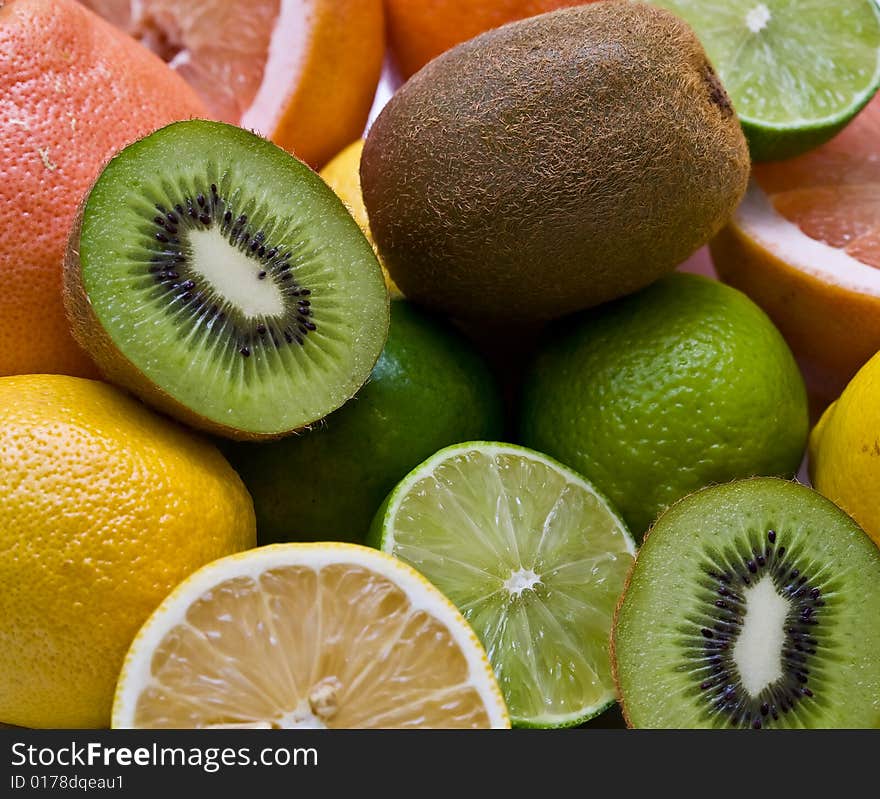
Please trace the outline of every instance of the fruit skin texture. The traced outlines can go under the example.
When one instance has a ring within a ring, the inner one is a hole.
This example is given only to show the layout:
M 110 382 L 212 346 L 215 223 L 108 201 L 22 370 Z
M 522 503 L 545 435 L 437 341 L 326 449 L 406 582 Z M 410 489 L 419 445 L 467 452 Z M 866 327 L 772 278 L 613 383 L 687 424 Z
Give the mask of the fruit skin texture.
M 321 177 L 342 201 L 372 246 L 376 249 L 363 199 L 360 181 L 359 166 L 364 144 L 364 139 L 358 139 L 335 156 L 320 172 Z M 383 273 L 391 298 L 402 296 L 386 268 L 382 265 Z
M 106 159 L 123 145 L 170 121 L 207 114 L 205 107 L 191 89 L 154 56 L 73 0 L 15 0 L 0 7 L 0 85 L 4 99 L 0 115 L 0 205 L 7 209 L 0 222 L 0 272 L 5 286 L 0 296 L 0 375 L 31 373 L 60 373 L 96 377 L 96 369 L 70 336 L 62 302 L 61 269 L 69 228 L 80 200 Z
M 864 568 L 867 561 L 876 573 L 880 568 L 880 561 L 866 551 L 870 544 L 863 531 L 837 507 L 803 484 L 771 478 L 754 478 L 703 489 L 678 501 L 661 516 L 646 535 L 633 563 L 615 613 L 610 644 L 612 669 L 624 718 L 629 728 L 658 728 L 671 726 L 661 722 L 664 708 L 672 704 L 670 696 L 654 675 L 646 675 L 643 669 L 625 668 L 621 656 L 626 646 L 624 637 L 635 637 L 626 628 L 638 620 L 634 599 L 638 591 L 650 591 L 656 578 L 667 578 L 666 571 L 675 569 L 683 547 L 692 548 L 715 539 L 719 548 L 733 531 L 755 528 L 765 530 L 795 520 L 799 527 L 808 531 L 807 544 L 819 556 L 829 557 L 822 574 L 826 577 L 837 566 L 841 571 L 850 569 L 849 579 L 872 581 Z M 655 622 L 648 637 L 636 636 L 628 649 L 644 659 L 656 657 L 651 653 L 662 652 L 670 630 L 664 619 L 678 619 L 681 596 L 673 592 L 654 611 Z M 832 660 L 829 677 L 846 671 L 848 678 L 867 686 L 880 686 L 880 669 L 875 655 L 856 657 L 845 634 L 832 639 L 847 648 L 840 667 Z M 876 590 L 869 590 L 864 598 L 844 593 L 843 599 L 853 604 L 863 602 L 865 629 L 875 637 L 880 597 Z M 880 700 L 875 700 L 872 707 L 859 708 L 862 719 L 873 716 L 872 722 L 858 726 L 876 728 L 880 723 Z M 634 686 L 655 698 L 640 708 L 632 707 L 626 693 Z M 832 715 L 837 717 L 836 727 L 852 727 L 854 722 L 843 711 L 836 712 L 835 702 L 825 699 Z M 836 525 L 837 537 L 828 536 L 825 531 Z M 686 588 L 686 581 L 682 575 L 677 583 Z M 802 540 L 797 547 L 801 553 L 805 548 Z M 853 569 L 852 564 L 857 556 L 859 566 Z
M 255 546 L 255 521 L 251 499 L 239 478 L 214 446 L 103 383 L 71 377 L 38 375 L 0 378 L 0 407 L 4 408 L 0 436 L 0 603 L 0 721 L 28 727 L 107 727 L 115 685 L 125 653 L 138 628 L 177 583 L 208 561 Z
M 367 384 L 353 399 L 310 431 L 273 443 L 231 445 L 224 450 L 253 495 L 261 543 L 301 540 L 363 540 L 378 507 L 397 482 L 422 461 L 440 449 L 463 440 L 496 438 L 501 435 L 503 414 L 499 393 L 487 368 L 462 337 L 449 326 L 404 301 L 391 302 L 391 324 L 387 344 Z
M 591 0 L 482 0 L 478 3 L 468 0 L 385 0 L 388 22 L 389 44 L 396 65 L 405 78 L 409 78 L 431 60 L 454 46 L 490 29 L 521 19 L 575 5 L 581 5 Z
M 307 19 L 320 19 L 322 24 L 314 26 L 300 81 L 288 99 L 273 129 L 267 132 L 272 140 L 315 168 L 319 168 L 364 130 L 380 77 L 385 53 L 385 22 L 382 0 L 311 0 L 304 14 Z
M 488 32 L 445 53 L 411 79 L 392 99 L 369 132 L 361 164 L 361 179 L 372 232 L 390 274 L 407 298 L 459 317 L 529 320 L 549 319 L 638 290 L 674 268 L 720 229 L 745 191 L 749 167 L 748 150 L 735 114 L 692 30 L 670 13 L 641 4 L 602 2 L 543 15 Z
M 880 547 L 880 507 L 877 502 L 880 495 L 880 354 L 873 357 L 859 372 L 838 400 L 827 409 L 810 436 L 810 474 L 813 484 L 819 491 L 852 515 Z
M 759 308 L 738 291 L 697 275 L 677 273 L 630 297 L 555 324 L 525 378 L 519 416 L 520 441 L 561 460 L 596 484 L 621 512 L 634 536 L 639 538 L 663 509 L 682 497 L 709 484 L 758 475 L 792 476 L 798 469 L 805 446 L 809 423 L 805 387 L 795 362 L 782 337 Z

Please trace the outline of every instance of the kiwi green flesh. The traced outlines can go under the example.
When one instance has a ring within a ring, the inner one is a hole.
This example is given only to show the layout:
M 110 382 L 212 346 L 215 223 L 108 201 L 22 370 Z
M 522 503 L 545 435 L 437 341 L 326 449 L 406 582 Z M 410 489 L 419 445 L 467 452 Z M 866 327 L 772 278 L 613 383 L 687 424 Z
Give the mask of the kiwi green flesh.
M 642 546 L 618 610 L 613 636 L 615 672 L 625 714 L 632 727 L 647 728 L 876 728 L 880 721 L 880 550 L 842 510 L 807 487 L 781 480 L 759 478 L 706 489 L 679 502 L 660 518 Z
M 280 434 L 307 426 L 342 405 L 365 382 L 384 344 L 388 325 L 388 298 L 380 267 L 369 244 L 336 195 L 308 167 L 266 140 L 232 125 L 195 120 L 172 124 L 127 147 L 108 164 L 90 192 L 83 210 L 79 250 L 82 285 L 95 315 L 116 348 L 146 379 L 198 416 L 224 428 L 262 435 Z

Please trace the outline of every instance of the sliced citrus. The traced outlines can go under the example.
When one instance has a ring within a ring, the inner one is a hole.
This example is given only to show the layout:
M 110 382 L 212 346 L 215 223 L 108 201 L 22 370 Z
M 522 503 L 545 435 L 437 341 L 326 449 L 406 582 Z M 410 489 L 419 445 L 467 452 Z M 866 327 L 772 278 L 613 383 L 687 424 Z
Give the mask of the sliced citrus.
M 332 544 L 281 544 L 218 560 L 195 573 L 172 593 L 145 624 L 132 645 L 121 672 L 113 712 L 114 728 L 502 728 L 510 726 L 506 708 L 483 648 L 458 611 L 425 578 L 401 562 L 363 546 Z
M 879 96 L 840 134 L 820 149 L 788 161 L 756 166 L 749 192 L 727 228 L 710 244 L 716 270 L 723 279 L 746 292 L 767 311 L 780 328 L 804 366 L 811 389 L 822 404 L 835 398 L 860 367 L 880 348 L 880 198 L 880 100 Z
M 250 0 L 246 3 L 211 0 L 81 0 L 165 59 L 202 97 L 217 120 L 239 124 L 267 136 L 313 166 L 320 166 L 363 132 L 380 75 L 384 53 L 384 20 L 381 0 Z
M 457 605 L 484 643 L 517 726 L 553 727 L 577 725 L 602 711 L 615 700 L 608 649 L 613 610 L 622 591 L 635 548 L 625 525 L 595 488 L 569 469 L 539 453 L 512 445 L 478 442 L 458 445 L 442 450 L 407 476 L 390 496 L 374 523 L 371 542 L 418 568 Z
M 651 0 L 684 18 L 695 29 L 732 99 L 749 142 L 752 158 L 758 162 L 793 157 L 827 141 L 853 118 L 880 86 L 880 8 L 875 0 L 835 0 L 831 2 L 793 2 L 789 0 Z

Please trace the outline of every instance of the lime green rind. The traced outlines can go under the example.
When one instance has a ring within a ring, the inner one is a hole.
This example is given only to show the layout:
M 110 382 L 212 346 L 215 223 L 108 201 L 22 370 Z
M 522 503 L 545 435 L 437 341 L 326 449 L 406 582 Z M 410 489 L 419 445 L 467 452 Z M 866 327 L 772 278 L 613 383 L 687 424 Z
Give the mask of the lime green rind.
M 270 142 L 235 126 L 200 120 L 173 123 L 128 146 L 108 163 L 93 187 L 84 206 L 79 249 L 83 286 L 95 315 L 120 354 L 155 385 L 191 411 L 218 426 L 260 435 L 274 435 L 306 427 L 342 405 L 365 382 L 384 345 L 389 323 L 389 300 L 381 270 L 372 248 L 337 196 L 306 166 Z M 172 193 L 204 184 L 207 178 L 217 183 L 222 195 L 241 203 L 255 227 L 266 223 L 266 236 L 275 236 L 295 253 L 294 274 L 300 285 L 309 287 L 317 330 L 306 336 L 304 345 L 260 348 L 248 358 L 235 357 L 236 349 L 212 334 L 207 323 L 193 328 L 195 332 L 184 339 L 171 317 L 178 312 L 166 301 L 154 302 L 149 257 L 142 244 L 152 236 L 149 220 L 155 205 Z
M 312 429 L 271 443 L 240 443 L 226 447 L 226 453 L 253 497 L 260 544 L 297 540 L 363 540 L 379 504 L 409 471 L 439 449 L 458 441 L 501 436 L 504 416 L 502 396 L 489 367 L 475 349 L 453 325 L 400 298 L 391 301 L 391 322 L 387 343 L 367 383 L 353 399 Z
M 593 486 L 571 469 L 544 455 L 520 446 L 491 442 L 468 442 L 441 450 L 413 471 L 391 492 L 374 518 L 367 540 L 370 544 L 398 557 L 402 557 L 399 543 L 395 535 L 395 519 L 403 502 L 414 487 L 426 478 L 434 475 L 437 469 L 452 462 L 456 457 L 468 452 L 483 455 L 522 457 L 524 463 L 536 462 L 580 489 L 586 489 L 600 507 L 607 520 L 612 520 L 616 534 L 621 534 L 626 554 L 631 557 L 635 550 L 635 545 L 625 525 L 606 498 Z M 538 713 L 524 714 L 517 712 L 517 701 L 512 704 L 511 717 L 516 727 L 541 729 L 577 726 L 599 715 L 613 704 L 616 697 L 609 673 L 607 688 L 597 700 L 566 713 Z M 547 618 L 543 600 L 539 599 L 529 604 L 530 590 L 519 601 L 520 605 L 505 605 L 503 625 L 516 627 L 515 617 L 535 618 L 536 612 L 542 624 L 559 625 Z M 511 689 L 505 681 L 511 679 L 508 675 L 513 673 L 514 690 L 522 691 L 522 683 L 515 676 L 519 664 L 509 661 L 504 652 L 499 655 L 495 647 L 502 642 L 497 638 L 488 648 L 510 707 Z M 493 610 L 494 604 L 484 604 L 492 597 L 484 595 L 477 588 L 476 593 L 483 597 L 469 608 L 459 604 L 485 642 L 485 621 L 501 623 Z M 495 562 L 489 544 L 480 543 L 476 550 L 471 551 L 466 563 L 459 563 L 455 570 L 470 569 L 476 574 L 483 568 L 497 567 L 504 574 L 510 565 L 504 566 L 503 559 Z M 546 576 L 548 588 L 548 601 L 552 597 L 557 613 L 568 602 L 564 588 L 565 582 L 554 587 L 554 582 L 559 578 L 559 568 L 548 562 Z M 451 597 L 452 602 L 461 601 L 460 579 L 452 571 L 445 571 L 446 580 L 441 579 L 428 568 L 424 573 Z M 553 643 L 562 647 L 558 652 L 563 653 L 569 644 L 558 640 Z M 534 677 L 531 672 L 521 678 L 532 685 Z M 557 626 L 558 634 L 565 637 L 564 628 Z M 481 619 L 478 614 L 485 612 L 489 615 Z M 620 576 L 622 589 L 625 570 Z M 607 641 L 607 632 L 599 636 Z M 443 553 L 438 550 L 438 557 L 444 559 Z M 448 593 L 449 587 L 453 587 L 453 596 Z M 462 502 L 467 502 L 467 497 L 461 496 Z M 431 532 L 426 530 L 423 535 L 430 536 Z M 418 569 L 420 564 L 410 560 Z M 531 668 L 538 668 L 535 660 Z M 473 482 L 464 478 L 463 483 Z M 529 560 L 526 552 L 523 560 Z M 582 634 L 588 634 L 585 627 Z
M 585 709 L 580 713 L 565 717 L 551 717 L 519 718 L 511 715 L 511 723 L 514 728 L 540 730 L 569 729 L 581 726 L 600 716 L 615 704 L 616 698 L 613 691 L 609 700 L 603 704 L 599 704 Z
M 869 102 L 880 86 L 880 7 L 875 0 L 840 0 L 806 5 L 764 0 L 653 0 L 653 4 L 670 10 L 689 22 L 700 38 L 736 108 L 754 161 L 771 161 L 794 157 L 826 142 L 836 134 Z M 758 32 L 748 29 L 748 15 L 766 15 L 766 22 Z
M 803 699 L 800 714 L 781 714 L 777 727 L 880 728 L 880 589 L 880 551 L 862 529 L 836 505 L 806 486 L 774 478 L 754 478 L 704 489 L 681 500 L 662 515 L 644 541 L 617 613 L 613 634 L 615 673 L 626 717 L 635 728 L 716 728 L 723 725 L 720 718 L 711 716 L 692 677 L 684 671 L 678 640 L 681 625 L 696 606 L 693 583 L 701 571 L 700 560 L 709 547 L 717 551 L 744 534 L 777 531 L 776 546 L 785 546 L 816 569 L 813 580 L 823 583 L 822 596 L 827 605 L 821 609 L 819 659 L 811 663 L 810 685 L 814 688 L 814 699 Z
M 603 489 L 635 535 L 641 537 L 662 510 L 703 486 L 758 475 L 793 477 L 801 464 L 809 429 L 807 392 L 796 362 L 783 337 L 764 312 L 743 293 L 703 276 L 675 272 L 637 293 L 549 325 L 523 381 L 518 419 L 518 437 L 523 444 L 555 457 Z
M 740 117 L 740 121 L 749 146 L 751 158 L 755 162 L 769 162 L 785 160 L 801 155 L 822 145 L 829 141 L 847 126 L 852 119 L 866 106 L 880 88 L 880 70 L 878 70 L 877 79 L 869 92 L 846 112 L 832 118 L 797 128 L 778 128 Z

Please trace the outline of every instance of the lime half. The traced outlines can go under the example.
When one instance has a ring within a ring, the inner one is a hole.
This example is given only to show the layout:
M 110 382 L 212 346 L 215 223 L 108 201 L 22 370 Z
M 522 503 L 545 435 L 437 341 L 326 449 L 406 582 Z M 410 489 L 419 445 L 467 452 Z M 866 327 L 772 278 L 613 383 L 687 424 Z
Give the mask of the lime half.
M 408 475 L 392 493 L 374 521 L 370 542 L 416 567 L 458 606 L 485 646 L 516 726 L 539 727 L 574 726 L 598 714 L 615 700 L 609 653 L 609 640 L 613 614 L 636 550 L 627 528 L 609 504 L 584 478 L 540 453 L 507 444 L 476 442 L 446 447 Z
M 853 118 L 874 94 L 880 83 L 880 8 L 875 0 L 657 0 L 654 4 L 670 10 L 693 26 L 732 99 L 749 142 L 754 161 L 776 160 L 795 156 L 827 141 Z

